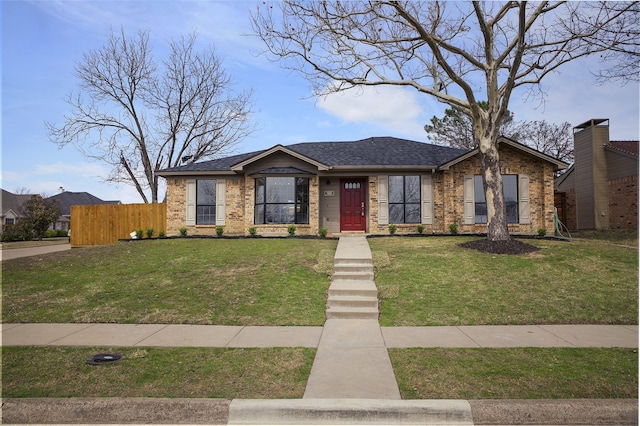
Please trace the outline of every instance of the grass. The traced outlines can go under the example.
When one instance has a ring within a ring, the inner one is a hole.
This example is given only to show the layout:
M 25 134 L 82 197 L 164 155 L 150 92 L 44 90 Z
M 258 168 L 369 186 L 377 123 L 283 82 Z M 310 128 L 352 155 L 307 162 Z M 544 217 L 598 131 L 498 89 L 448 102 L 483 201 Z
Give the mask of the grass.
M 178 239 L 127 243 L 3 261 L 3 322 L 63 322 L 180 323 L 246 325 L 323 325 L 325 300 L 336 242 L 324 240 L 265 239 Z M 462 249 L 456 245 L 471 237 L 397 237 L 370 239 L 382 308 L 382 325 L 420 325 L 572 323 L 637 324 L 638 272 L 637 234 L 582 233 L 571 243 L 546 240 L 526 240 L 542 250 L 527 256 L 498 256 Z M 265 349 L 2 347 L 2 397 L 114 397 L 302 398 L 316 350 L 300 348 L 269 348 Z M 389 349 L 400 390 L 404 399 L 567 398 L 638 398 L 638 351 L 613 348 L 410 349 Z M 121 352 L 125 359 L 111 365 L 92 367 L 83 363 L 97 352 Z
M 78 323 L 164 323 L 239 325 L 320 325 L 324 324 L 325 294 L 330 283 L 331 265 L 327 265 L 326 257 L 335 251 L 336 242 L 327 240 L 277 239 L 173 239 L 124 243 L 4 261 L 2 267 L 3 322 Z
M 431 349 L 390 349 L 389 351 L 403 399 L 526 399 L 637 398 L 638 386 L 638 350 L 624 349 L 580 348 L 553 348 L 459 349 L 435 348 Z
M 266 398 L 275 399 L 302 398 L 315 353 L 315 349 L 299 348 L 216 349 L 190 348 L 138 348 L 3 347 L 2 352 L 2 385 L 4 398 L 37 397 L 156 397 L 179 398 Z M 122 353 L 123 359 L 110 365 L 88 366 L 84 363 L 96 353 Z
M 601 237 L 577 238 L 570 242 L 551 240 L 524 240 L 540 248 L 537 252 L 526 255 L 495 255 L 458 247 L 459 243 L 470 240 L 474 237 L 457 237 L 375 238 L 369 240 L 376 270 L 376 282 L 381 300 L 381 324 L 385 326 L 427 325 L 431 326 L 497 324 L 638 324 L 638 261 L 637 237 L 628 237 L 602 241 Z

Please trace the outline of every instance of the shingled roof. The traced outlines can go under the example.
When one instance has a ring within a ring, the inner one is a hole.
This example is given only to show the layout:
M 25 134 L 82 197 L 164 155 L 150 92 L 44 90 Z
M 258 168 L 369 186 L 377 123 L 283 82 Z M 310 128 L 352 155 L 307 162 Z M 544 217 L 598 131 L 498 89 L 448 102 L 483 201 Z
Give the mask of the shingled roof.
M 66 191 L 47 198 L 46 200 L 49 201 L 56 199 L 60 201 L 60 207 L 61 215 L 70 215 L 70 207 L 73 205 L 84 205 L 107 204 L 120 204 L 120 201 L 105 201 L 87 192 L 75 192 Z
M 468 152 L 460 149 L 407 140 L 393 137 L 373 137 L 356 141 L 324 142 L 307 142 L 288 145 L 284 148 L 328 167 L 397 166 L 436 167 L 452 160 Z M 233 166 L 259 156 L 269 150 L 262 150 L 228 157 L 161 170 L 159 174 L 172 174 L 183 172 L 231 171 Z
M 609 147 L 621 152 L 622 152 L 638 157 L 639 155 L 639 141 L 609 141 Z

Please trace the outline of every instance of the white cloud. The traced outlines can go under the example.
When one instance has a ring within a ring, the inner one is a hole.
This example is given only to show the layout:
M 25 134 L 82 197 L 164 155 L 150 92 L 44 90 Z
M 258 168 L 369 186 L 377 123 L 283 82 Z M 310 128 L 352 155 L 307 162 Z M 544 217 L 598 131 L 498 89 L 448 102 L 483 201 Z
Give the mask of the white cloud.
M 419 103 L 419 95 L 411 90 L 393 86 L 378 86 L 376 87 L 369 87 L 331 94 L 318 100 L 317 105 L 326 112 L 339 118 L 348 123 L 361 123 L 370 124 L 393 133 L 406 135 L 413 134 L 424 135 L 423 127 L 426 122 L 425 106 Z

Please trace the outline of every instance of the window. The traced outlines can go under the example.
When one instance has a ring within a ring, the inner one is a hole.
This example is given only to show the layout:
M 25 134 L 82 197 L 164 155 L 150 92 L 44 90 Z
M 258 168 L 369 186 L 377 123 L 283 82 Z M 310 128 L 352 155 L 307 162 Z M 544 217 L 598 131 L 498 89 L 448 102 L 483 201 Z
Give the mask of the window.
M 266 177 L 264 178 L 257 178 L 255 182 L 255 203 L 254 220 L 255 224 L 309 224 L 309 178 L 281 177 Z
M 196 181 L 196 224 L 216 224 L 216 179 L 199 180 Z
M 518 223 L 518 179 L 517 175 L 503 175 L 503 191 L 505 200 L 507 219 L 508 223 Z M 475 223 L 487 223 L 487 206 L 484 189 L 483 187 L 482 176 L 476 175 L 474 179 L 475 220 Z
M 5 218 L 5 225 L 13 225 L 14 223 L 14 218 Z
M 421 202 L 420 176 L 389 176 L 388 193 L 389 217 L 389 223 L 420 223 L 421 217 L 421 212 L 420 208 Z

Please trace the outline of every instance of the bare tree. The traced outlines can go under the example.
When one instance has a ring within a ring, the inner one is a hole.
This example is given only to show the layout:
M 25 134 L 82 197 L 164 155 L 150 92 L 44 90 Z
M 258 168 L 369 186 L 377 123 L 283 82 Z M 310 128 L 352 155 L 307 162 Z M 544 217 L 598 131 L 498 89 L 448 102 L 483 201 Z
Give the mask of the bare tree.
M 567 163 L 573 163 L 573 137 L 571 124 L 567 122 L 560 124 L 550 123 L 544 120 L 528 121 L 516 121 L 512 113 L 508 111 L 500 127 L 500 134 Z M 432 117 L 429 124 L 424 126 L 427 136 L 433 143 L 464 149 L 474 149 L 478 147 L 478 141 L 475 135 L 472 118 L 457 108 L 448 108 L 442 118 Z
M 226 154 L 255 129 L 248 120 L 251 110 L 251 91 L 232 93 L 232 81 L 223 68 L 212 47 L 196 52 L 196 34 L 169 43 L 170 53 L 166 59 L 156 63 L 152 56 L 148 30 L 139 32 L 136 37 L 127 38 L 123 30 L 118 34 L 112 33 L 105 45 L 84 55 L 82 61 L 76 65 L 75 74 L 79 82 L 79 93 L 66 98 L 72 112 L 65 117 L 62 128 L 47 122 L 50 140 L 60 146 L 73 144 L 87 157 L 109 164 L 112 168 L 107 180 L 113 182 L 123 182 L 134 186 L 146 204 L 149 190 L 151 202 L 158 202 L 158 181 L 157 170 Z
M 539 84 L 544 77 L 566 63 L 588 55 L 611 52 L 616 46 L 638 40 L 626 28 L 637 23 L 633 18 L 640 8 L 636 3 L 619 3 L 615 9 L 603 6 L 584 8 L 582 2 L 445 2 L 406 1 L 375 1 L 317 2 L 285 1 L 275 8 L 270 2 L 263 3 L 252 17 L 253 31 L 264 41 L 267 51 L 276 59 L 283 59 L 286 66 L 301 72 L 314 86 L 318 95 L 369 85 L 393 85 L 410 87 L 463 111 L 473 119 L 474 132 L 478 141 L 488 210 L 488 239 L 494 241 L 509 240 L 497 145 L 500 126 L 514 89 L 528 87 L 533 95 L 542 93 Z M 487 109 L 479 107 L 478 99 L 487 99 Z

